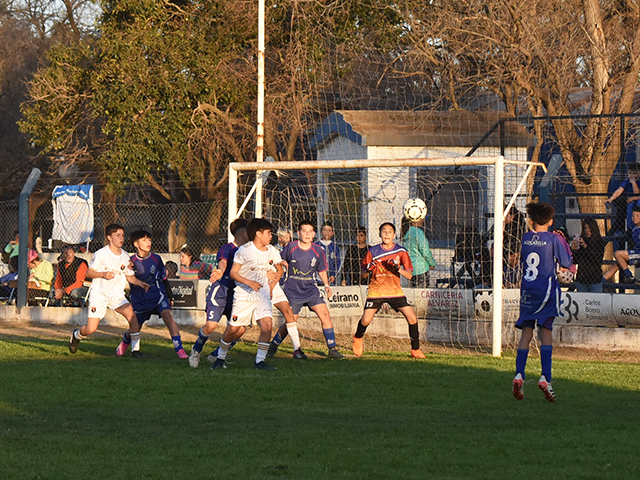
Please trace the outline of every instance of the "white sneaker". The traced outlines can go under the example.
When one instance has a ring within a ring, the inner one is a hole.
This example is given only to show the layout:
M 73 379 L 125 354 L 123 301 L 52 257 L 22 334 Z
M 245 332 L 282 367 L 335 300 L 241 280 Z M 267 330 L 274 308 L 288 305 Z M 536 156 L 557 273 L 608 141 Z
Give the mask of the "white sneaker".
M 192 348 L 189 357 L 189 365 L 193 368 L 197 368 L 199 365 L 201 352 L 194 351 L 196 350 Z
M 207 359 L 212 365 L 217 359 L 217 353 L 218 349 L 217 349 L 212 352 L 212 353 L 208 355 Z
M 524 400 L 524 381 L 521 374 L 519 372 L 512 381 L 513 388 L 512 393 L 515 399 L 520 400 Z
M 549 383 L 544 375 L 540 377 L 538 384 L 538 388 L 544 393 L 546 400 L 552 403 L 556 403 L 556 397 L 551 385 L 551 381 Z

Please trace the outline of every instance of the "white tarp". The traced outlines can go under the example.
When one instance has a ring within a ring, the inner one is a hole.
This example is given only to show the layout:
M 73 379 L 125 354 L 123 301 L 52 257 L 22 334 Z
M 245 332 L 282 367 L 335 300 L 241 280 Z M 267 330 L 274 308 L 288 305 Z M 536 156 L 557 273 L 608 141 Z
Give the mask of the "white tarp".
M 93 201 L 93 190 L 92 185 L 69 185 L 65 186 L 56 186 L 53 192 L 53 211 L 54 223 L 52 237 L 55 240 L 59 240 L 66 244 L 80 244 L 89 242 L 93 237 L 94 224 Z

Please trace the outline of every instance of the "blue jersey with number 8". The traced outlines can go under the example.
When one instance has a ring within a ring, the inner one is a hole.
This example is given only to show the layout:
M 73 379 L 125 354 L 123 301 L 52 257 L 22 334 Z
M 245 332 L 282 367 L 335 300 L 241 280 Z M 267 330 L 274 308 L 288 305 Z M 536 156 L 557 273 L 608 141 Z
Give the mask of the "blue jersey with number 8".
M 560 285 L 558 281 L 556 272 L 557 264 L 565 268 L 570 268 L 572 264 L 572 256 L 560 237 L 550 232 L 536 232 L 530 231 L 523 236 L 522 242 L 521 257 L 523 276 L 521 285 L 520 320 L 544 319 L 559 316 L 560 292 Z

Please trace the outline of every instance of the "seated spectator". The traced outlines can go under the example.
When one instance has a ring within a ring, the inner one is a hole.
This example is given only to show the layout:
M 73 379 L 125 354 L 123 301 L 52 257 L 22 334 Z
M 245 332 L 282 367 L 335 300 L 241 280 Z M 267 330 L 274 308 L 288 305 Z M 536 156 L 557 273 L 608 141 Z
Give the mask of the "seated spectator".
M 10 282 L 16 282 L 18 277 L 18 258 L 19 257 L 15 256 L 10 259 L 9 264 L 9 273 L 1 277 L 0 278 L 0 297 L 7 298 L 11 295 L 13 288 L 10 284 Z
M 177 275 L 178 267 L 176 263 L 172 261 L 167 261 L 165 265 L 165 267 L 167 274 L 167 278 L 170 279 L 177 279 L 178 277 Z
M 357 228 L 356 237 L 356 244 L 351 244 L 347 246 L 343 265 L 343 275 L 341 285 L 367 285 L 367 280 L 362 279 L 362 262 L 369 248 L 367 241 L 367 233 L 365 227 L 361 226 Z
M 507 258 L 507 262 L 504 263 L 503 270 L 503 284 L 505 288 L 520 288 L 521 284 L 522 276 L 522 270 L 521 265 L 519 259 L 519 253 L 514 252 L 510 252 Z
M 638 205 L 640 198 L 640 187 L 638 184 L 640 173 L 636 164 L 628 165 L 628 178 L 624 180 L 616 190 L 605 201 L 606 206 L 614 205 L 616 208 L 616 217 L 608 234 L 614 234 L 616 231 L 623 232 L 627 229 L 633 229 L 634 227 L 631 217 L 633 208 Z
M 505 263 L 507 263 L 509 255 L 513 253 L 519 253 L 521 248 L 522 237 L 527 230 L 526 219 L 524 215 L 513 205 L 504 219 L 503 249 L 504 255 L 503 255 Z
M 197 259 L 198 258 L 190 247 L 186 247 L 181 251 L 180 258 L 180 265 L 179 276 L 181 280 L 209 279 L 213 268 L 208 264 Z
M 88 268 L 88 264 L 85 260 L 75 256 L 75 251 L 73 246 L 68 245 L 62 248 L 62 252 L 58 260 L 57 273 L 54 284 L 55 290 L 55 300 L 62 300 L 65 295 L 69 297 L 73 304 L 82 305 L 89 288 L 84 286 L 85 277 Z
M 19 248 L 19 236 L 18 231 L 15 231 L 14 236 L 14 240 L 12 240 L 6 245 L 4 249 L 3 260 L 5 263 L 9 263 L 10 259 L 18 256 Z
M 568 270 L 575 276 L 577 270 L 577 266 L 573 260 L 573 255 L 569 243 L 569 235 L 566 227 L 562 226 L 555 229 L 552 233 L 558 236 L 562 241 L 561 243 L 567 253 L 572 259 L 572 266 Z M 568 286 L 572 288 L 572 283 L 567 281 L 563 275 L 558 275 L 558 279 L 561 286 Z
M 637 283 L 636 279 L 629 268 L 629 264 L 637 264 L 640 260 L 640 207 L 634 207 L 632 214 L 632 221 L 635 227 L 632 231 L 633 249 L 625 250 L 619 250 L 614 252 L 614 257 L 617 263 L 609 268 L 603 276 L 604 281 L 610 281 L 619 269 L 622 273 L 620 283 L 630 284 Z
M 32 249 L 28 251 L 28 265 L 30 272 L 28 286 L 27 300 L 29 304 L 36 304 L 36 298 L 44 298 L 48 297 L 52 287 L 54 274 L 52 264 L 48 261 L 41 258 L 36 251 Z
M 587 218 L 582 221 L 582 230 L 581 235 L 576 237 L 571 243 L 571 248 L 573 252 L 574 261 L 578 266 L 578 270 L 575 282 L 575 287 L 578 292 L 603 293 L 602 282 L 602 266 L 606 242 L 602 239 L 597 221 L 592 218 Z

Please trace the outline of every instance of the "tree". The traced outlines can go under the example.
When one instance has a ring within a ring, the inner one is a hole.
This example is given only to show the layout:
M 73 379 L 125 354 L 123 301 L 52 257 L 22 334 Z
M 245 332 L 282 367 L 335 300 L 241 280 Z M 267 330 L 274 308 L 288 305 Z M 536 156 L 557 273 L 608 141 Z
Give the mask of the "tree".
M 631 113 L 640 71 L 640 5 L 634 0 L 609 1 L 587 0 L 534 0 L 527 2 L 512 0 L 436 0 L 429 5 L 429 12 L 413 2 L 405 2 L 402 11 L 409 27 L 411 48 L 407 55 L 416 70 L 424 71 L 440 88 L 441 104 L 451 108 L 462 108 L 468 96 L 490 92 L 501 98 L 510 116 L 569 116 L 578 106 L 571 101 L 577 88 L 581 86 L 588 96 L 587 113 L 604 116 L 577 121 L 570 119 L 552 119 L 555 137 L 578 193 L 605 192 L 621 152 L 616 148 L 629 129 L 620 128 L 620 121 L 603 115 Z M 604 206 L 599 198 L 579 197 L 581 211 L 590 213 L 602 212 Z M 542 139 L 544 122 L 535 122 L 536 134 Z

